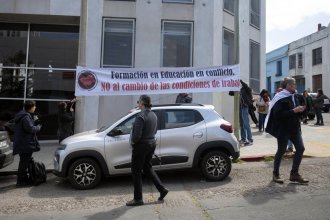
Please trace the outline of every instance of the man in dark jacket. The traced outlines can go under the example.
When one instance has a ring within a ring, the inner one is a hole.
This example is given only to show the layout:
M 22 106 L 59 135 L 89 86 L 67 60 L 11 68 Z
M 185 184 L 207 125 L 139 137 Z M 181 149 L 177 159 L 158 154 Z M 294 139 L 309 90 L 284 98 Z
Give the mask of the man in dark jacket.
M 15 117 L 14 139 L 13 146 L 13 155 L 19 154 L 20 159 L 18 168 L 17 181 L 17 186 L 25 186 L 29 184 L 27 173 L 28 164 L 32 156 L 32 153 L 40 150 L 40 146 L 37 138 L 36 133 L 40 131 L 42 125 L 36 125 L 33 118 L 33 114 L 36 108 L 36 103 L 33 101 L 26 101 L 24 104 L 24 110 L 20 111 Z
M 132 147 L 132 165 L 131 169 L 133 178 L 134 188 L 134 199 L 126 203 L 127 206 L 134 206 L 143 205 L 142 192 L 142 175 L 141 177 L 142 170 L 149 176 L 150 176 L 155 186 L 160 193 L 159 201 L 162 201 L 169 191 L 163 186 L 158 176 L 155 172 L 152 167 L 151 160 L 155 150 L 156 144 L 155 135 L 157 131 L 157 117 L 155 113 L 151 111 L 151 100 L 149 96 L 145 95 L 141 95 L 139 100 L 138 105 L 141 110 L 141 112 L 136 116 L 131 135 L 130 140 Z
M 242 80 L 240 81 L 242 86 L 240 90 L 240 124 L 241 138 L 240 143 L 245 145 L 246 146 L 252 145 L 253 141 L 251 129 L 249 121 L 249 109 L 252 104 L 253 100 L 252 99 L 252 91 L 250 87 L 244 82 Z
M 294 96 L 296 84 L 294 79 L 290 77 L 286 77 L 282 82 L 282 86 L 283 90 L 275 95 L 274 99 L 270 102 L 269 111 L 265 123 L 266 127 L 266 131 L 272 135 L 277 138 L 278 147 L 277 151 L 275 155 L 273 175 L 273 181 L 277 183 L 283 183 L 284 181 L 280 176 L 279 171 L 281 160 L 286 151 L 286 148 L 289 140 L 291 140 L 295 147 L 296 151 L 294 157 L 291 171 L 290 176 L 290 181 L 301 183 L 308 183 L 308 180 L 303 178 L 299 173 L 299 167 L 302 160 L 304 149 L 305 151 L 304 144 L 302 139 L 301 130 L 301 123 L 300 121 L 302 112 L 305 110 L 305 106 L 299 105 L 298 97 L 295 94 Z

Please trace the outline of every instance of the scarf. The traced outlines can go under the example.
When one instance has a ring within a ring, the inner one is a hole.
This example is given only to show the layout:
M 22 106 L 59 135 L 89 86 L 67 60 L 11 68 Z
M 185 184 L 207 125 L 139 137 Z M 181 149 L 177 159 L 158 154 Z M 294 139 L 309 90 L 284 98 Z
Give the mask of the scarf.
M 268 120 L 270 116 L 271 112 L 271 111 L 273 107 L 276 103 L 278 101 L 284 98 L 290 97 L 290 95 L 294 104 L 294 106 L 296 105 L 295 102 L 294 98 L 294 94 L 290 93 L 288 90 L 284 89 L 281 92 L 277 93 L 271 101 L 270 100 L 269 106 L 269 110 L 266 117 L 264 125 L 266 129 L 268 121 Z

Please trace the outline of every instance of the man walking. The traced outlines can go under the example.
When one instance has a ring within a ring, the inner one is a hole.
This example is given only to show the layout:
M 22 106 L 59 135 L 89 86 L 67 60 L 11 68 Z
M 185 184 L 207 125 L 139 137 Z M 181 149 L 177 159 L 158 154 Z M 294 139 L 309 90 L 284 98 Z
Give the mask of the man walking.
M 281 177 L 279 171 L 281 160 L 286 151 L 287 146 L 290 139 L 295 146 L 296 152 L 294 156 L 292 167 L 290 175 L 290 181 L 301 183 L 308 183 L 309 181 L 303 178 L 299 173 L 299 167 L 302 160 L 304 149 L 305 151 L 304 144 L 302 139 L 301 130 L 301 123 L 300 121 L 302 112 L 305 110 L 305 106 L 300 106 L 298 101 L 297 96 L 294 95 L 296 88 L 295 78 L 287 77 L 282 81 L 282 86 L 283 90 L 275 95 L 273 99 L 270 103 L 270 108 L 266 120 L 265 124 L 266 128 L 266 132 L 277 138 L 278 147 L 277 151 L 275 155 L 273 175 L 273 181 L 277 183 L 284 183 L 284 181 Z
M 156 144 L 155 135 L 157 131 L 157 117 L 155 113 L 151 111 L 151 100 L 149 96 L 145 95 L 141 95 L 138 102 L 138 106 L 141 112 L 136 116 L 131 135 L 130 140 L 132 147 L 132 167 L 131 167 L 134 186 L 134 199 L 126 203 L 127 206 L 138 206 L 144 204 L 142 196 L 142 175 L 141 177 L 142 170 L 151 178 L 155 186 L 160 193 L 159 201 L 162 201 L 169 191 L 163 186 L 158 176 L 155 172 L 152 167 L 151 160 L 155 150 Z
M 13 154 L 19 154 L 20 159 L 18 168 L 17 181 L 17 186 L 20 187 L 29 185 L 29 181 L 27 173 L 28 164 L 32 157 L 32 153 L 40 150 L 40 146 L 37 138 L 36 133 L 40 131 L 42 125 L 36 125 L 33 118 L 33 114 L 36 108 L 36 104 L 35 101 L 26 101 L 24 104 L 24 110 L 23 110 L 16 114 L 15 119 L 14 141 L 13 144 Z

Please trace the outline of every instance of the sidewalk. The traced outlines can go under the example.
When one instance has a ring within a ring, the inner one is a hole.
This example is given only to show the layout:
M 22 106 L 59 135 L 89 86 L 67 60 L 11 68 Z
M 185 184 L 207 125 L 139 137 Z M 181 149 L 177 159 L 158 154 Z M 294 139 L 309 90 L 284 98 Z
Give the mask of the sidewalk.
M 320 157 L 330 157 L 330 113 L 324 113 L 323 115 L 325 123 L 325 126 L 314 126 L 315 121 L 309 121 L 309 125 L 302 125 L 302 130 L 305 147 L 305 156 Z M 257 128 L 253 125 L 252 129 L 254 144 L 250 146 L 244 147 L 246 146 L 241 147 L 240 152 L 240 159 L 246 161 L 256 161 L 261 160 L 266 157 L 272 156 L 276 153 L 277 147 L 277 142 L 275 138 L 270 135 L 266 133 L 260 133 Z M 45 165 L 47 170 L 53 170 L 54 168 L 53 161 L 54 153 L 59 145 L 56 139 L 55 141 L 41 141 L 41 149 L 39 152 L 32 154 L 35 160 L 43 162 Z M 16 155 L 13 163 L 10 165 L 0 170 L 0 175 L 4 175 L 16 172 L 18 167 L 19 157 Z

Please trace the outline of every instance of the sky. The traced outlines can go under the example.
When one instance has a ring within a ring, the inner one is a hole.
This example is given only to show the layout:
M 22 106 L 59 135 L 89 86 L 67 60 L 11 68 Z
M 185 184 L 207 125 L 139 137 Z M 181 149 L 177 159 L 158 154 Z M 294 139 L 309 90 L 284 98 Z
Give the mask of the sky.
M 328 26 L 330 22 L 330 0 L 266 0 L 266 52 L 269 52 L 280 47 L 313 33 L 317 32 L 317 27 L 320 22 L 324 26 Z

